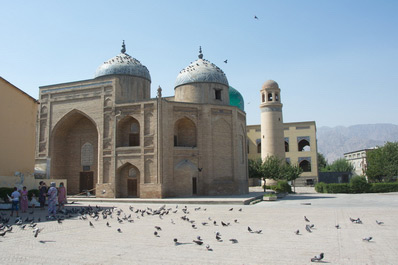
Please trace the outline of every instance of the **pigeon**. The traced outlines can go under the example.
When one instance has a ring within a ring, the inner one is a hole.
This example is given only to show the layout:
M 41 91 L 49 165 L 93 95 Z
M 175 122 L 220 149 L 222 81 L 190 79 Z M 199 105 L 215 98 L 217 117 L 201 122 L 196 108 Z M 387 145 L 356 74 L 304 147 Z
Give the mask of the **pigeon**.
M 305 216 L 304 215 L 304 219 L 306 222 L 310 222 L 310 220 Z
M 321 261 L 324 257 L 324 253 L 320 253 L 319 255 L 315 256 L 312 258 L 311 257 L 311 262 Z
M 19 228 L 24 229 L 25 229 L 26 225 L 27 224 L 23 225 Z
M 156 232 L 155 230 L 154 235 L 157 237 L 159 237 L 157 230 Z
M 38 235 L 43 229 L 43 228 L 38 229 L 40 228 L 35 228 L 34 232 L 33 230 L 35 239 Z
M 216 240 L 220 242 L 222 242 L 222 240 L 220 236 L 216 234 Z
M 370 242 L 372 239 L 372 237 L 367 237 L 362 239 L 364 241 Z
M 4 237 L 7 231 L 5 231 L 1 233 L 0 232 L 0 236 Z
M 109 228 L 110 226 L 110 225 L 108 221 L 106 224 Z
M 206 248 L 208 251 L 212 251 L 214 250 L 210 247 L 211 246 L 207 244 L 206 247 Z
M 233 208 L 230 208 L 229 211 L 233 211 Z
M 62 224 L 62 219 L 58 218 L 60 219 L 57 219 L 57 222 L 60 224 Z
M 257 19 L 258 21 L 258 18 L 255 14 L 254 19 Z
M 217 226 L 217 222 L 215 221 L 212 223 L 216 226 Z
M 253 231 L 252 230 L 248 225 L 248 230 L 251 234 Z
M 206 222 L 202 222 L 203 227 L 204 226 L 208 225 L 208 223 Z
M 376 220 L 376 222 L 379 226 L 380 225 L 384 224 L 384 222 Z
M 195 224 L 192 224 L 192 228 L 194 229 L 198 229 L 197 228 Z
M 340 227 L 338 223 L 336 226 L 335 224 L 336 229 L 340 229 Z
M 197 240 L 202 241 L 204 240 L 199 236 L 197 236 Z
M 241 212 L 242 210 L 242 208 L 239 208 L 241 209 L 237 210 Z
M 229 242 L 230 240 L 233 244 L 238 243 L 238 240 L 236 239 L 229 239 Z
M 299 233 L 299 230 L 296 230 L 295 233 L 297 235 L 299 235 L 300 231 Z
M 198 240 L 194 240 L 192 241 L 198 245 L 202 245 L 203 243 L 203 242 Z
M 238 220 L 236 219 L 233 221 L 236 223 L 238 223 Z
M 221 222 L 222 226 L 228 226 L 228 224 L 227 224 L 222 221 Z
M 175 224 L 174 220 L 172 219 L 171 218 L 171 223 L 174 224 Z
M 161 227 L 157 226 L 155 226 L 155 228 L 157 231 L 161 231 L 162 230 Z
M 311 233 L 312 231 L 309 225 L 306 225 L 306 230 Z
M 224 63 L 228 63 L 228 60 L 224 60 Z
M 311 224 L 310 227 L 312 230 L 314 228 L 314 224 Z
M 179 245 L 182 243 L 178 242 L 178 239 L 176 238 L 173 239 L 175 245 Z
M 119 228 L 116 230 L 120 233 L 122 233 L 121 229 Z
M 94 226 L 90 220 L 89 223 L 90 227 L 93 227 L 94 229 Z

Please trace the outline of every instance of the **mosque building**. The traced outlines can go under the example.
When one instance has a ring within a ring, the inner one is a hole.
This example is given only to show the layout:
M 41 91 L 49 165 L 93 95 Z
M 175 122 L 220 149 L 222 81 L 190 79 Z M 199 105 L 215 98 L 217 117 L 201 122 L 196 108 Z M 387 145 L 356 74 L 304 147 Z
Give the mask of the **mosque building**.
M 127 54 L 123 41 L 121 53 L 99 66 L 93 79 L 44 86 L 40 87 L 40 105 L 38 117 L 38 134 L 36 144 L 36 163 L 45 167 L 49 177 L 56 179 L 63 179 L 67 181 L 69 195 L 77 194 L 88 190 L 100 197 L 124 197 L 157 198 L 200 195 L 227 195 L 248 193 L 248 168 L 246 132 L 246 114 L 243 108 L 243 99 L 239 92 L 230 86 L 226 76 L 222 70 L 204 58 L 201 49 L 198 59 L 177 74 L 174 97 L 163 97 L 159 86 L 156 98 L 151 97 L 151 78 L 149 70 L 136 59 Z

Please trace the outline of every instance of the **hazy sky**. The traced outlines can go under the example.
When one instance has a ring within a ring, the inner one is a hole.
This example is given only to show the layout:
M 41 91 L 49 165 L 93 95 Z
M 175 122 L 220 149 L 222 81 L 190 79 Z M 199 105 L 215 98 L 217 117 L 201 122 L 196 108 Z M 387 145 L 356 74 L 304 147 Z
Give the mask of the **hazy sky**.
M 301 0 L 249 1 L 186 1 L 69 1 L 1 1 L 0 75 L 7 80 L 32 96 L 38 99 L 39 86 L 89 79 L 93 78 L 97 67 L 120 52 L 122 40 L 125 40 L 128 54 L 137 59 L 149 69 L 152 79 L 152 97 L 156 97 L 156 90 L 159 85 L 163 88 L 163 96 L 174 95 L 174 83 L 179 71 L 197 59 L 198 49 L 202 45 L 204 57 L 224 70 L 231 85 L 243 94 L 248 124 L 258 124 L 260 119 L 259 106 L 261 85 L 270 78 L 280 83 L 284 122 L 307 121 L 315 120 L 318 126 L 329 126 L 377 123 L 398 123 L 398 5 L 398 1 Z

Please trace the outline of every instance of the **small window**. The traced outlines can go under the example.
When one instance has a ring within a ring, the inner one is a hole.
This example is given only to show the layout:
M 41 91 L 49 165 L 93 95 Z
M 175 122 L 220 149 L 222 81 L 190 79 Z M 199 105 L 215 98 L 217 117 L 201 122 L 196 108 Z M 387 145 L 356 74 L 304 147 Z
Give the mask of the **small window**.
M 262 94 L 262 102 L 265 102 L 265 96 L 266 95 Z
M 273 101 L 272 94 L 273 93 L 268 93 L 268 101 Z
M 261 153 L 261 142 L 257 144 L 257 153 Z
M 285 152 L 289 152 L 289 143 L 287 141 L 283 142 L 285 143 Z
M 215 99 L 218 100 L 222 100 L 221 94 L 222 90 L 216 89 L 215 92 Z
M 278 93 L 275 93 L 275 101 L 279 101 L 279 98 Z

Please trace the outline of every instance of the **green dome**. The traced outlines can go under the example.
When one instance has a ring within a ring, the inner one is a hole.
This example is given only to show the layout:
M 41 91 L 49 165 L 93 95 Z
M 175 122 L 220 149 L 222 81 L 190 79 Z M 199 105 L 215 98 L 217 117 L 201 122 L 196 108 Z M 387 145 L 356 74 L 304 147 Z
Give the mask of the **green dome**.
M 230 86 L 229 87 L 229 92 L 230 104 L 231 106 L 235 106 L 244 111 L 244 100 L 242 96 L 239 91 Z

